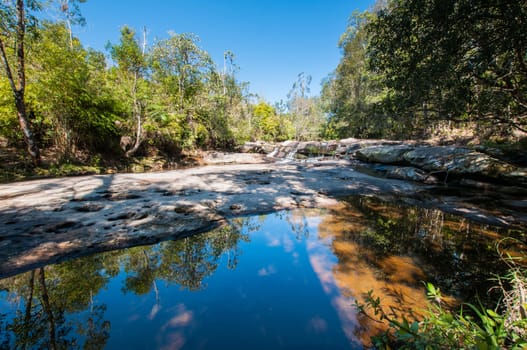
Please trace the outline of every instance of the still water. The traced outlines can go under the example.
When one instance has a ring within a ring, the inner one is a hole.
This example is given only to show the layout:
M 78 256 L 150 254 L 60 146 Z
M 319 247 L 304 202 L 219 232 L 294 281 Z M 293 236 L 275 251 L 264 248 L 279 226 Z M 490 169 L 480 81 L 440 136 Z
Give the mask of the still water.
M 338 207 L 315 210 L 301 210 L 233 219 L 229 225 L 211 232 L 175 241 L 99 254 L 48 266 L 0 281 L 0 348 L 177 349 L 348 349 L 363 348 L 370 336 L 385 326 L 357 312 L 353 303 L 363 302 L 365 293 L 372 289 L 386 307 L 410 317 L 418 317 L 425 306 L 424 280 L 436 283 L 453 305 L 478 295 L 484 300 L 494 298 L 488 292 L 493 274 L 503 272 L 505 267 L 498 254 L 526 257 L 526 232 L 522 230 L 500 229 L 478 224 L 435 210 L 405 206 L 365 197 L 353 197 Z

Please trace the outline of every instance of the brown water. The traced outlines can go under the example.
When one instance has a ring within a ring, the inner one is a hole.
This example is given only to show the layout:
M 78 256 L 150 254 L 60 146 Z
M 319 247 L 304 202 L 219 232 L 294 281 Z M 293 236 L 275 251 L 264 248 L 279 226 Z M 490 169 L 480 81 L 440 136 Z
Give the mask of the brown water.
M 489 278 L 504 271 L 505 267 L 498 253 L 526 257 L 526 231 L 501 229 L 479 224 L 435 210 L 412 207 L 365 197 L 354 197 L 336 207 L 317 210 L 304 210 L 233 219 L 230 226 L 181 240 L 99 254 L 49 266 L 0 281 L 0 348 L 55 348 L 164 349 L 356 349 L 368 344 L 370 336 L 386 326 L 356 312 L 353 303 L 364 301 L 364 295 L 371 290 L 381 298 L 384 309 L 419 318 L 426 304 L 423 282 L 428 281 L 439 287 L 452 305 L 479 295 L 483 301 L 491 302 L 496 296 L 487 292 L 493 283 Z

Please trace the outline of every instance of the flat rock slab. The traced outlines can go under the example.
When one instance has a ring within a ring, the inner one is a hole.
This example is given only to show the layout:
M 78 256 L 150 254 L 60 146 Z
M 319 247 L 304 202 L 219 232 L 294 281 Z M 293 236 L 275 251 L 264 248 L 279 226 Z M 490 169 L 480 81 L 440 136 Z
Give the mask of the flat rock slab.
M 124 174 L 49 179 L 0 185 L 0 278 L 73 257 L 137 245 L 148 244 L 206 231 L 223 224 L 231 217 L 302 207 L 327 207 L 337 203 L 342 196 L 379 194 L 414 198 L 427 188 L 422 185 L 398 180 L 382 179 L 355 171 L 351 162 L 342 160 L 300 164 L 253 164 L 210 166 L 156 173 Z M 515 217 L 504 218 L 488 215 L 477 208 L 463 208 L 467 216 L 486 218 L 488 222 L 506 225 L 527 219 Z M 432 202 L 446 210 L 460 211 L 455 202 Z

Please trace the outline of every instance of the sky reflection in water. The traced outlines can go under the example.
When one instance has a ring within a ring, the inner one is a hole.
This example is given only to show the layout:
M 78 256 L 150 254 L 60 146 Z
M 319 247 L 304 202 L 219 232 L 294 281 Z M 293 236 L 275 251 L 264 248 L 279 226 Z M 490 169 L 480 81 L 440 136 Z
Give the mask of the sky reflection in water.
M 488 286 L 488 274 L 499 271 L 493 243 L 497 237 L 512 235 L 525 240 L 525 231 L 496 230 L 431 210 L 399 206 L 368 198 L 352 198 L 348 203 L 326 210 L 305 210 L 234 219 L 231 226 L 185 239 L 95 255 L 40 269 L 0 281 L 0 345 L 36 347 L 43 346 L 144 349 L 267 349 L 271 348 L 304 349 L 344 349 L 361 348 L 371 334 L 383 328 L 380 324 L 355 312 L 354 300 L 362 301 L 365 293 L 373 289 L 388 308 L 418 317 L 425 301 L 422 281 L 433 281 L 449 294 L 452 303 Z M 524 255 L 525 245 L 515 242 L 504 248 Z

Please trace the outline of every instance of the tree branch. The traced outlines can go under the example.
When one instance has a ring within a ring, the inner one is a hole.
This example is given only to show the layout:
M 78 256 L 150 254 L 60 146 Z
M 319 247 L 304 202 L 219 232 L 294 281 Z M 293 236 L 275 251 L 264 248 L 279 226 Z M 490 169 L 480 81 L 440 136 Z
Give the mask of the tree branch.
M 17 89 L 9 63 L 8 59 L 6 54 L 4 41 L 3 41 L 1 37 L 0 38 L 0 49 L 5 70 L 9 82 L 12 90 L 14 94 L 17 90 Z

